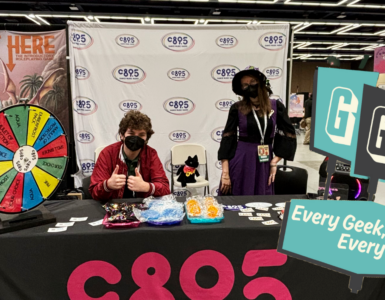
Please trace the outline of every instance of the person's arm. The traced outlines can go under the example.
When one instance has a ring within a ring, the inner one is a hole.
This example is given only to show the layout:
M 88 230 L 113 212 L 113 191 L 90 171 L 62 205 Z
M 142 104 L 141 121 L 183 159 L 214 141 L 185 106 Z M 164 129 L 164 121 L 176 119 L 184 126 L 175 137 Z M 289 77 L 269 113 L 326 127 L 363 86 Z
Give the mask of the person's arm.
M 94 168 L 93 172 L 91 176 L 91 182 L 89 187 L 89 191 L 93 199 L 98 200 L 106 200 L 111 198 L 114 190 L 125 185 L 125 175 L 115 176 L 113 175 L 119 175 L 115 165 L 113 170 L 108 162 L 111 158 L 109 156 L 109 152 L 105 148 L 100 154 Z
M 222 135 L 222 139 L 218 153 L 218 158 L 222 163 L 222 177 L 221 179 L 222 183 L 222 187 L 221 189 L 224 194 L 231 192 L 231 181 L 229 173 L 229 162 L 235 155 L 236 150 L 237 146 L 237 130 L 239 121 L 238 114 L 238 109 L 237 104 L 233 104 L 230 109 L 226 125 Z
M 169 181 L 166 175 L 162 164 L 160 160 L 156 151 L 157 150 L 153 150 L 152 156 L 151 159 L 151 168 L 150 172 L 151 172 L 150 176 L 151 180 L 149 183 L 151 187 L 148 193 L 145 194 L 145 198 L 151 196 L 158 197 L 171 194 L 170 188 L 169 185 Z
M 275 135 L 274 140 L 274 153 L 277 158 L 270 163 L 274 164 L 283 158 L 284 159 L 293 161 L 297 146 L 296 133 L 294 128 L 290 120 L 285 106 L 277 100 L 277 127 L 278 131 Z
M 218 160 L 231 160 L 235 155 L 236 150 L 237 146 L 237 130 L 239 121 L 238 114 L 238 107 L 237 102 L 230 107 L 228 118 L 224 130 L 222 134 L 222 138 L 218 152 Z M 223 165 L 222 168 L 223 171 Z

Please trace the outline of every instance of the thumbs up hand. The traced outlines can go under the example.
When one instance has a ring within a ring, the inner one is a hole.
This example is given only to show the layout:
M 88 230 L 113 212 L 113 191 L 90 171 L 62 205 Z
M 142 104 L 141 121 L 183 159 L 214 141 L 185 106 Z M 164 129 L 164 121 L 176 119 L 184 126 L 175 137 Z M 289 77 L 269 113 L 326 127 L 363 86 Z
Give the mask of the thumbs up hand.
M 139 172 L 138 168 L 135 168 L 135 176 L 129 176 L 127 181 L 127 185 L 130 190 L 136 192 L 148 192 L 150 189 L 150 184 L 144 181 L 141 174 Z
M 122 174 L 118 174 L 119 170 L 119 166 L 117 164 L 116 167 L 113 172 L 110 178 L 108 179 L 107 184 L 108 188 L 114 190 L 118 190 L 122 188 L 125 184 L 126 180 L 126 175 Z
M 138 177 L 142 178 L 141 174 L 139 172 L 138 168 L 135 168 L 135 176 Z

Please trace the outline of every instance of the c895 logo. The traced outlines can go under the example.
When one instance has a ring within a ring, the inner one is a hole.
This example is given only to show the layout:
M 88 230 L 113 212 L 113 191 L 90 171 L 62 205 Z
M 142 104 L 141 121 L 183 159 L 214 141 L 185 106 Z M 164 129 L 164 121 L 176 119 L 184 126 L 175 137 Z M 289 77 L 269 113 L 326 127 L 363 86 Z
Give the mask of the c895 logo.
M 218 110 L 223 111 L 229 111 L 230 107 L 235 103 L 235 100 L 229 99 L 219 99 L 215 104 L 215 106 Z
M 221 65 L 216 67 L 211 71 L 211 75 L 213 79 L 219 82 L 224 83 L 231 83 L 233 78 L 235 75 L 237 73 L 241 70 L 235 66 L 229 65 Z
M 270 32 L 263 35 L 259 38 L 259 44 L 264 48 L 268 50 L 275 51 L 276 51 L 280 50 L 284 48 L 286 44 L 286 37 L 283 33 L 275 32 Z
M 71 39 L 70 39 L 75 48 L 80 50 L 89 48 L 93 43 L 93 40 L 91 36 L 87 33 L 83 31 L 79 30 L 73 30 L 71 34 Z
M 220 47 L 226 49 L 234 48 L 238 43 L 238 41 L 236 38 L 236 37 L 229 35 L 221 35 L 223 36 L 219 36 L 216 40 L 216 44 Z
M 83 175 L 86 176 L 90 175 L 93 172 L 95 164 L 93 160 L 87 159 L 83 160 L 81 160 L 81 166 Z
M 162 43 L 164 47 L 170 50 L 174 51 L 181 52 L 189 50 L 193 47 L 195 43 L 193 39 L 190 35 L 184 33 L 178 32 L 173 32 L 166 35 L 162 38 Z
M 182 97 L 174 97 L 165 101 L 163 106 L 166 111 L 172 114 L 180 115 L 184 115 L 190 113 L 195 109 L 195 105 L 190 99 Z
M 188 39 L 187 37 L 177 36 L 169 36 L 167 39 L 168 42 L 174 44 L 174 45 L 178 44 L 181 45 L 179 44 L 187 45 L 188 43 Z
M 126 69 L 119 69 L 118 72 L 119 75 L 123 75 L 125 77 L 139 77 L 139 71 L 138 69 L 134 69 L 130 68 L 129 69 L 125 68 Z
M 146 78 L 146 74 L 144 70 L 137 66 L 131 65 L 122 65 L 115 68 L 112 73 L 114 78 L 119 81 L 123 83 L 132 84 L 138 83 L 142 81 Z
M 185 109 L 189 108 L 189 102 L 187 101 L 171 101 L 170 103 L 169 101 L 169 106 L 174 108 L 176 109 L 183 108 L 187 108 Z
M 82 96 L 75 98 L 73 102 L 73 108 L 78 114 L 83 115 L 88 115 L 92 114 L 97 111 L 98 107 L 96 103 L 91 99 L 86 97 L 80 97 Z

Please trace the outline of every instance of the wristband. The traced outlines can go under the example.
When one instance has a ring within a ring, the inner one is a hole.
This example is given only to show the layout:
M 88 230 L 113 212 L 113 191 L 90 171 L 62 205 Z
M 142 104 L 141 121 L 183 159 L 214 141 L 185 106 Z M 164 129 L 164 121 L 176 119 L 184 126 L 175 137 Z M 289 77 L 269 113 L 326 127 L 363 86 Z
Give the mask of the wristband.
M 110 192 L 112 191 L 108 189 L 107 181 L 109 180 L 105 180 L 103 183 L 104 190 L 109 193 Z

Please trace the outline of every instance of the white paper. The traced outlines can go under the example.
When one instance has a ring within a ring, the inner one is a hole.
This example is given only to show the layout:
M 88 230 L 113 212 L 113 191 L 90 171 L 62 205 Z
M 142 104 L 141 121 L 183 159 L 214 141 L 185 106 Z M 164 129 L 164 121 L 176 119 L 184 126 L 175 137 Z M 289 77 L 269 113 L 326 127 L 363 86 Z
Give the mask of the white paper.
M 57 227 L 55 228 L 50 228 L 49 227 L 48 232 L 62 232 L 67 230 L 67 227 Z
M 286 203 L 287 202 L 282 202 L 280 203 L 276 203 L 275 206 L 280 207 L 285 207 Z
M 75 222 L 64 222 L 62 223 L 58 223 L 54 226 L 59 227 L 64 227 L 73 226 Z
M 239 213 L 239 216 L 250 216 L 251 218 L 252 214 L 253 213 Z
M 244 209 L 240 209 L 241 212 L 254 212 L 254 209 L 252 208 L 248 208 Z
M 263 221 L 265 220 L 261 217 L 249 217 L 249 220 L 254 221 Z
M 87 217 L 85 217 L 77 218 L 73 217 L 69 220 L 72 222 L 78 222 L 85 221 L 89 218 Z
M 256 215 L 260 217 L 271 217 L 271 214 L 269 213 L 257 213 Z
M 257 208 L 261 208 L 261 207 L 263 208 L 272 206 L 272 204 L 271 203 L 261 202 L 253 202 L 245 204 L 247 207 Z
M 257 210 L 264 211 L 268 211 L 269 209 L 270 208 L 265 208 L 259 207 L 261 208 L 256 208 Z
M 101 220 L 100 220 L 93 222 L 89 223 L 89 225 L 93 226 L 97 226 L 102 224 L 103 220 L 102 218 Z
M 277 222 L 273 220 L 269 220 L 269 221 L 262 222 L 262 224 L 267 225 L 275 225 L 280 223 L 277 223 Z
M 285 207 L 276 207 L 272 208 L 272 210 L 276 211 L 285 210 Z

